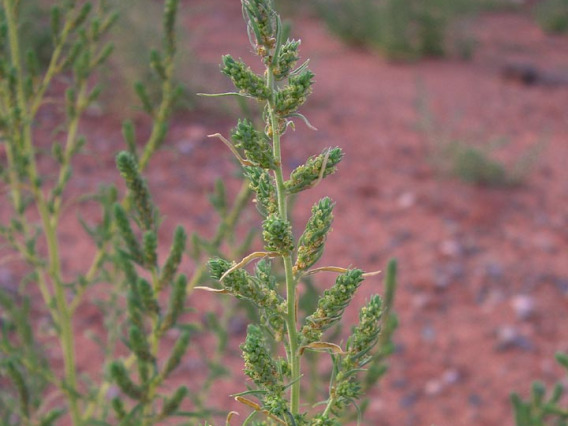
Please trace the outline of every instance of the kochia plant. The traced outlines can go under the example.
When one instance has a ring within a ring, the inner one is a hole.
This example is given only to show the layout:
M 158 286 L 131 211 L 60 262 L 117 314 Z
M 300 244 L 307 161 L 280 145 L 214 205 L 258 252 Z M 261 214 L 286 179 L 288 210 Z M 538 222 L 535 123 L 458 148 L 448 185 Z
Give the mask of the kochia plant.
M 311 127 L 308 121 L 298 110 L 306 101 L 311 92 L 314 75 L 308 68 L 308 61 L 297 67 L 300 41 L 283 39 L 281 21 L 270 0 L 241 0 L 251 44 L 265 66 L 265 74 L 257 75 L 243 62 L 228 55 L 223 57 L 222 72 L 232 80 L 238 91 L 223 94 L 255 99 L 264 106 L 264 129 L 257 129 L 250 121 L 240 120 L 232 131 L 230 140 L 216 134 L 230 149 L 240 162 L 256 196 L 256 205 L 264 219 L 262 223 L 265 251 L 252 253 L 237 264 L 218 257 L 210 260 L 211 275 L 220 282 L 222 289 L 206 289 L 250 300 L 258 307 L 262 324 L 249 326 L 246 340 L 242 347 L 246 374 L 256 386 L 236 396 L 238 401 L 253 409 L 245 424 L 259 414 L 270 424 L 305 425 L 336 425 L 349 405 L 355 405 L 362 394 L 362 386 L 357 376 L 373 358 L 372 352 L 378 341 L 390 348 L 390 336 L 394 328 L 392 322 L 386 322 L 390 306 L 385 306 L 377 294 L 360 311 L 359 322 L 343 346 L 325 341 L 324 333 L 339 323 L 346 308 L 366 276 L 376 275 L 359 270 L 328 266 L 313 268 L 321 256 L 332 223 L 334 203 L 326 196 L 313 206 L 311 216 L 300 238 L 295 239 L 288 213 L 290 196 L 313 187 L 334 171 L 344 155 L 340 148 L 330 148 L 309 158 L 285 179 L 281 151 L 281 138 L 294 124 L 292 120 L 298 117 Z M 306 351 L 327 352 L 332 360 L 328 398 L 320 404 L 324 408 L 308 410 L 303 406 L 301 358 Z M 302 319 L 298 309 L 299 285 L 302 278 L 320 272 L 339 273 L 334 284 L 319 297 L 316 310 Z M 392 261 L 387 268 L 386 283 L 392 292 L 395 285 L 396 264 Z M 270 259 L 277 259 L 283 264 L 284 276 L 281 281 L 273 272 Z M 248 263 L 260 259 L 253 275 L 244 269 Z M 280 345 L 284 346 L 284 352 L 270 350 Z

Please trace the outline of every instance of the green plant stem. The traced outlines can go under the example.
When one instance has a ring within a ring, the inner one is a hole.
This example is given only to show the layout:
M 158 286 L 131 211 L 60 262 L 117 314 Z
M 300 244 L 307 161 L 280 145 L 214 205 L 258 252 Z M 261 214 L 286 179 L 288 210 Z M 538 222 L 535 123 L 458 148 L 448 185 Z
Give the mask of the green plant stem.
M 51 279 L 54 291 L 57 315 L 53 317 L 59 328 L 59 339 L 63 352 L 66 389 L 72 421 L 76 425 L 80 425 L 80 418 L 77 397 L 77 386 L 74 338 L 71 321 L 72 317 L 67 304 L 61 274 L 61 266 L 55 224 L 51 216 L 43 193 L 40 186 L 32 140 L 32 132 L 31 125 L 33 117 L 30 110 L 26 109 L 26 101 L 23 83 L 23 76 L 17 27 L 16 3 L 10 0 L 4 0 L 4 6 L 7 16 L 8 35 L 12 62 L 15 68 L 17 77 L 17 104 L 22 114 L 23 146 L 24 152 L 28 159 L 27 171 L 32 191 L 41 219 L 47 243 L 49 264 L 47 272 Z M 47 306 L 51 306 L 51 298 L 43 277 L 40 277 L 40 289 L 44 298 L 49 297 L 45 302 Z M 49 310 L 53 315 L 53 309 Z M 19 212 L 22 216 L 24 212 Z
M 286 321 L 289 339 L 288 360 L 291 366 L 291 380 L 293 383 L 290 390 L 290 410 L 293 415 L 299 414 L 300 388 L 300 356 L 298 352 L 298 337 L 297 324 L 296 281 L 293 274 L 293 264 L 291 254 L 282 255 L 285 272 L 287 303 L 287 310 Z M 284 184 L 281 153 L 280 134 L 278 117 L 274 110 L 274 101 L 269 101 L 270 106 L 269 110 L 273 141 L 273 155 L 277 166 L 274 172 L 276 184 L 278 209 L 281 220 L 286 221 L 288 208 L 286 191 Z M 273 94 L 276 89 L 272 68 L 269 66 L 267 83 Z

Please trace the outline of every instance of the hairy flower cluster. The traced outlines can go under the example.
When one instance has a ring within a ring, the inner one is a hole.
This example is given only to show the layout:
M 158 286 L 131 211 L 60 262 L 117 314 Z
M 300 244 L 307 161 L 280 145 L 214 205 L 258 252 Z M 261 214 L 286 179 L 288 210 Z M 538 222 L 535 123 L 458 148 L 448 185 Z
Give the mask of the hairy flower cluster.
M 302 329 L 302 344 L 306 345 L 320 340 L 324 331 L 341 319 L 344 311 L 351 300 L 355 292 L 363 281 L 363 272 L 357 268 L 346 272 L 338 276 L 334 285 L 329 289 L 325 291 L 323 296 L 319 299 L 316 311 L 305 319 L 305 324 Z
M 264 169 L 274 169 L 276 165 L 275 163 L 271 145 L 267 136 L 262 132 L 257 131 L 249 120 L 239 120 L 237 126 L 232 130 L 231 135 L 232 139 L 236 142 L 235 146 L 244 150 L 247 159 Z
M 288 40 L 281 48 L 279 57 L 277 62 L 273 68 L 272 71 L 276 79 L 280 80 L 288 76 L 294 68 L 296 64 L 299 59 L 299 54 L 298 52 L 300 44 L 300 41 L 292 40 Z
M 313 83 L 314 74 L 309 70 L 305 70 L 300 74 L 296 76 L 291 76 L 288 81 L 288 85 L 276 93 L 275 98 L 275 112 L 281 117 L 285 117 L 295 112 L 300 106 L 304 104 L 308 96 L 311 92 L 311 87 Z
M 256 204 L 257 208 L 262 215 L 266 217 L 267 216 L 276 213 L 278 209 L 277 204 L 277 198 L 276 189 L 273 180 L 268 171 L 258 167 L 244 167 L 244 173 L 250 182 L 249 186 L 256 194 Z
M 263 78 L 257 75 L 242 61 L 236 61 L 229 55 L 225 55 L 223 58 L 223 66 L 221 71 L 231 79 L 236 88 L 242 93 L 260 100 L 267 100 L 270 96 L 270 91 L 267 87 Z
M 281 219 L 278 214 L 271 214 L 262 222 L 263 230 L 262 235 L 265 242 L 265 247 L 267 250 L 284 254 L 291 252 L 294 248 L 294 239 L 290 222 Z
M 312 207 L 312 214 L 300 239 L 297 258 L 294 268 L 295 273 L 305 270 L 315 264 L 319 259 L 323 253 L 324 246 L 328 231 L 329 231 L 333 220 L 333 210 L 334 204 L 329 197 L 325 197 Z
M 258 278 L 252 276 L 242 269 L 237 269 L 226 275 L 222 282 L 223 288 L 237 297 L 247 299 L 253 302 L 258 306 L 272 312 L 283 313 L 284 311 L 282 307 L 283 299 L 273 288 L 270 288 L 258 280 Z M 209 265 L 212 278 L 218 280 L 234 265 L 223 259 L 215 258 L 209 261 Z
M 331 149 L 327 149 L 317 156 L 312 156 L 307 160 L 305 164 L 298 167 L 291 173 L 289 180 L 285 182 L 286 191 L 291 194 L 299 192 L 310 187 L 318 180 L 320 176 L 325 177 L 335 172 L 337 164 L 341 161 L 343 154 L 342 150 L 338 147 Z M 322 175 L 322 167 L 324 169 Z
M 338 412 L 344 409 L 346 405 L 353 403 L 355 399 L 359 398 L 362 392 L 360 384 L 357 381 L 355 376 L 372 358 L 369 353 L 376 344 L 381 330 L 382 304 L 381 298 L 377 294 L 360 310 L 359 323 L 348 340 L 346 351 L 347 353 L 340 362 L 339 371 L 336 376 L 336 381 L 332 391 L 334 403 L 332 409 L 333 412 Z
M 344 360 L 344 365 L 351 365 L 361 367 L 366 363 L 368 351 L 376 344 L 381 329 L 380 322 L 382 314 L 382 302 L 380 296 L 376 295 L 370 299 L 367 305 L 361 309 L 359 317 L 359 323 L 353 332 L 347 343 L 347 350 L 349 354 Z
M 276 22 L 276 14 L 272 7 L 271 3 L 265 0 L 243 0 L 242 3 L 244 11 L 248 19 L 248 24 L 249 30 L 255 35 L 256 41 L 256 47 L 258 55 L 264 58 L 268 58 L 271 50 L 276 44 L 277 29 Z
M 247 336 L 245 342 L 241 347 L 245 364 L 245 374 L 252 379 L 254 383 L 262 389 L 269 391 L 271 394 L 280 395 L 284 389 L 278 368 L 270 351 L 265 344 L 262 330 L 257 326 L 250 324 L 247 329 Z

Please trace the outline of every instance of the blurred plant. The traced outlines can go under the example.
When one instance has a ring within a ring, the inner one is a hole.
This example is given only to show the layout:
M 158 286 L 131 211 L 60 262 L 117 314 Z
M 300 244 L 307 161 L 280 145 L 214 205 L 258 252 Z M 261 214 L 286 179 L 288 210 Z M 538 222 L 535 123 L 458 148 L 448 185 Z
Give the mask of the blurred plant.
M 516 426 L 536 426 L 553 425 L 564 426 L 568 425 L 568 406 L 561 406 L 560 403 L 564 390 L 563 385 L 559 382 L 555 385 L 549 398 L 546 398 L 546 387 L 540 382 L 535 382 L 532 386 L 531 394 L 528 401 L 524 401 L 516 392 L 511 395 Z M 556 361 L 565 369 L 568 375 L 568 355 L 561 353 L 556 353 Z
M 507 163 L 495 158 L 494 151 L 508 143 L 506 139 L 495 139 L 484 145 L 476 144 L 459 139 L 452 135 L 448 126 L 439 124 L 429 111 L 425 94 L 421 93 L 417 101 L 417 109 L 420 116 L 419 128 L 427 136 L 430 160 L 435 168 L 442 174 L 456 177 L 466 183 L 485 186 L 514 186 L 521 185 L 532 171 L 539 158 L 540 153 L 545 145 L 542 141 L 537 143 L 523 152 L 514 162 Z M 419 88 L 419 92 L 424 92 Z
M 535 15 L 538 23 L 545 32 L 553 34 L 562 34 L 568 32 L 568 0 L 544 0 L 539 2 L 535 6 Z
M 209 261 L 212 276 L 220 282 L 222 288 L 199 287 L 215 293 L 228 293 L 255 304 L 260 314 L 260 325 L 249 324 L 245 343 L 241 347 L 245 364 L 245 373 L 256 386 L 236 395 L 237 400 L 253 410 L 244 424 L 261 414 L 269 424 L 308 425 L 339 425 L 349 405 L 356 407 L 363 390 L 359 374 L 375 361 L 381 375 L 383 357 L 392 350 L 390 339 L 395 324 L 385 312 L 390 312 L 394 294 L 396 267 L 394 261 L 389 264 L 386 275 L 387 307 L 376 294 L 360 311 L 359 320 L 344 348 L 324 340 L 324 333 L 338 325 L 344 312 L 364 278 L 376 274 L 337 267 L 313 267 L 321 256 L 332 223 L 334 203 L 326 196 L 313 206 L 311 216 L 300 239 L 295 240 L 289 216 L 289 198 L 320 183 L 324 178 L 334 172 L 343 155 L 339 148 L 330 148 L 309 158 L 285 180 L 281 152 L 281 138 L 290 127 L 294 127 L 293 118 L 299 118 L 310 127 L 308 120 L 297 111 L 305 102 L 310 93 L 314 75 L 307 67 L 307 61 L 298 67 L 300 41 L 283 39 L 281 21 L 270 0 L 241 0 L 251 44 L 267 70 L 261 75 L 256 74 L 243 62 L 228 55 L 223 56 L 222 72 L 232 79 L 237 91 L 213 96 L 235 96 L 255 99 L 264 105 L 265 128 L 259 131 L 249 120 L 240 120 L 232 131 L 230 140 L 219 134 L 211 135 L 223 141 L 242 165 L 256 196 L 256 207 L 264 219 L 262 226 L 265 251 L 251 253 L 239 262 L 231 262 L 218 256 Z M 332 358 L 332 370 L 328 386 L 329 392 L 321 403 L 325 407 L 319 412 L 303 411 L 301 360 L 305 352 L 327 352 Z M 335 284 L 319 296 L 312 312 L 300 321 L 298 305 L 298 285 L 301 278 L 323 272 L 339 273 Z M 273 272 L 271 259 L 279 259 L 285 270 L 282 281 Z M 244 269 L 247 264 L 259 259 L 253 275 Z M 380 340 L 379 356 L 372 352 Z M 279 347 L 284 349 L 285 358 L 281 357 Z
M 149 101 L 154 104 L 159 102 L 161 90 L 161 78 L 160 73 L 164 71 L 158 68 L 158 58 L 154 53 L 160 49 L 161 31 L 160 21 L 155 18 L 160 15 L 160 3 L 152 0 L 108 0 L 118 13 L 118 21 L 108 36 L 115 42 L 115 54 L 102 74 L 101 85 L 106 86 L 119 87 L 127 87 L 133 82 L 144 85 Z M 189 35 L 183 26 L 177 26 L 175 36 L 179 44 L 185 46 L 181 52 L 176 51 L 173 70 L 172 79 L 182 89 L 172 107 L 176 108 L 185 108 L 192 107 L 194 102 L 189 89 L 194 82 L 196 72 L 189 72 L 192 67 L 191 56 L 187 50 Z M 124 117 L 130 115 L 126 113 L 136 104 L 137 99 L 133 97 L 131 91 L 125 90 L 119 97 L 113 89 L 112 96 L 103 96 L 102 100 L 103 106 Z M 145 66 L 150 59 L 151 68 Z M 147 52 L 152 49 L 150 57 Z
M 23 54 L 25 31 L 19 31 L 21 21 L 29 18 L 25 3 L 17 0 L 2 0 L 0 11 L 0 139 L 5 158 L 0 166 L 0 175 L 12 209 L 10 218 L 0 225 L 2 263 L 23 258 L 30 270 L 13 292 L 0 290 L 1 321 L 0 352 L 0 420 L 7 425 L 48 425 L 63 421 L 75 424 L 152 424 L 174 415 L 208 417 L 207 395 L 199 389 L 191 394 L 194 412 L 179 411 L 188 394 L 188 389 L 181 387 L 166 396 L 161 386 L 180 362 L 196 324 L 179 324 L 180 315 L 185 311 L 185 297 L 196 284 L 206 279 L 206 264 L 201 260 L 205 254 L 229 256 L 247 248 L 246 243 L 236 247 L 232 243 L 236 225 L 251 191 L 245 184 L 231 204 L 224 195 L 224 185 L 218 184 L 212 202 L 222 222 L 211 240 L 193 235 L 191 254 L 197 265 L 188 279 L 178 272 L 186 241 L 185 231 L 180 227 L 175 232 L 169 256 L 159 263 L 157 231 L 161 219 L 142 176 L 151 158 L 164 142 L 172 107 L 182 91 L 173 81 L 176 50 L 175 22 L 178 11 L 178 0 L 165 0 L 163 8 L 161 48 L 151 52 L 151 65 L 160 89 L 151 100 L 148 87 L 141 83 L 135 83 L 135 91 L 151 123 L 149 136 L 141 141 L 132 122 L 124 122 L 123 135 L 129 150 L 118 155 L 118 165 L 130 192 L 121 201 L 115 186 L 102 187 L 98 193 L 84 198 L 98 202 L 103 214 L 100 222 L 94 225 L 79 217 L 85 231 L 93 240 L 96 250 L 88 269 L 72 277 L 65 271 L 61 235 L 64 209 L 72 205 L 67 188 L 72 179 L 73 160 L 87 141 L 79 132 L 82 116 L 102 91 L 94 84 L 101 66 L 111 55 L 114 46 L 104 37 L 118 18 L 110 2 L 103 0 L 90 2 L 60 1 L 52 6 L 50 14 L 50 57 L 43 68 L 34 48 Z M 101 348 L 100 366 L 108 366 L 108 372 L 89 376 L 76 365 L 77 333 L 77 314 L 86 303 L 96 304 L 103 315 L 106 334 L 91 336 Z M 38 115 L 47 105 L 59 107 L 64 114 L 53 126 L 50 138 L 63 137 L 64 143 L 42 139 L 34 130 L 38 125 L 47 126 Z M 158 350 L 165 333 L 175 327 L 181 332 L 166 360 L 158 359 Z M 122 392 L 109 404 L 107 398 L 114 383 Z M 43 355 L 56 352 L 64 362 L 62 367 Z M 101 298 L 89 292 L 98 283 L 106 287 Z M 38 329 L 36 322 L 37 312 L 46 313 L 48 320 Z M 129 354 L 123 359 L 115 359 L 121 341 Z M 169 303 L 157 296 L 169 291 Z M 211 370 L 207 379 L 220 373 Z
M 415 59 L 426 56 L 445 56 L 450 49 L 448 43 L 452 28 L 464 17 L 476 10 L 466 2 L 447 0 L 333 0 L 317 2 L 318 10 L 331 32 L 335 34 L 348 43 L 367 47 L 378 50 L 390 59 L 399 60 Z M 459 45 L 462 37 L 471 40 L 471 36 L 453 32 L 454 44 Z M 474 45 L 470 41 L 469 48 Z

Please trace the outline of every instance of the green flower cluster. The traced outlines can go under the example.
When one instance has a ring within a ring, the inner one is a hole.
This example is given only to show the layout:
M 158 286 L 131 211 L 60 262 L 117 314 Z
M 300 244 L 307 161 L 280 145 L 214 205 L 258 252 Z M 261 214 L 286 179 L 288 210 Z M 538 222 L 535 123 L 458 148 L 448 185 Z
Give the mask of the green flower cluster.
M 275 164 L 274 157 L 272 151 L 272 147 L 268 138 L 264 133 L 256 130 L 251 122 L 247 120 L 239 120 L 237 126 L 232 130 L 231 137 L 236 142 L 235 147 L 243 149 L 248 160 L 256 164 L 263 169 L 275 169 Z
M 254 33 L 256 40 L 256 46 L 257 54 L 265 59 L 265 63 L 269 60 L 270 54 L 270 50 L 274 48 L 276 44 L 277 28 L 276 15 L 270 4 L 263 0 L 244 0 L 242 3 L 244 15 L 248 17 L 248 28 Z
M 313 83 L 314 74 L 309 70 L 304 70 L 302 73 L 296 76 L 290 76 L 288 80 L 288 85 L 275 94 L 275 104 L 274 108 L 276 113 L 281 117 L 285 117 L 295 112 L 300 106 L 304 104 L 311 91 L 311 87 Z
M 332 149 L 327 149 L 317 156 L 312 156 L 307 160 L 305 164 L 298 167 L 291 173 L 289 180 L 285 182 L 286 191 L 291 194 L 297 193 L 311 187 L 322 175 L 322 178 L 332 174 L 336 171 L 336 167 L 343 157 L 343 153 L 341 149 L 336 147 Z M 323 166 L 323 174 L 321 174 Z
M 296 64 L 299 59 L 299 54 L 298 52 L 300 44 L 300 41 L 292 40 L 288 40 L 281 48 L 279 57 L 277 62 L 273 68 L 273 73 L 276 79 L 279 80 L 284 78 L 289 75 L 296 65 Z
M 264 217 L 276 213 L 278 209 L 276 189 L 273 180 L 268 171 L 258 167 L 244 167 L 244 175 L 250 180 L 250 187 L 256 194 L 256 205 L 258 210 Z
M 329 289 L 325 291 L 323 296 L 319 299 L 316 311 L 305 319 L 305 324 L 302 329 L 302 344 L 307 345 L 313 342 L 319 341 L 324 331 L 339 321 L 345 309 L 350 302 L 355 292 L 363 281 L 363 272 L 358 269 L 352 269 L 338 276 L 334 285 Z
M 227 75 L 233 82 L 236 88 L 242 93 L 260 100 L 264 100 L 268 99 L 270 95 L 270 91 L 267 87 L 263 78 L 255 74 L 246 64 L 241 61 L 236 61 L 229 55 L 225 55 L 223 58 L 223 66 L 221 70 L 223 74 Z
M 255 384 L 273 394 L 281 394 L 284 389 L 282 383 L 282 379 L 272 355 L 264 342 L 264 338 L 262 330 L 258 326 L 252 325 L 248 325 L 246 342 L 240 346 L 243 353 L 243 357 L 245 364 L 245 374 L 252 379 Z
M 348 340 L 347 345 L 346 354 L 341 361 L 339 365 L 338 372 L 335 378 L 335 382 L 330 393 L 333 403 L 331 407 L 331 411 L 336 413 L 342 411 L 347 405 L 351 404 L 362 395 L 362 389 L 360 384 L 356 379 L 356 375 L 372 358 L 370 352 L 377 343 L 381 330 L 382 302 L 380 296 L 376 295 L 370 299 L 367 305 L 361 309 L 359 317 L 359 323 Z
M 237 297 L 249 300 L 256 304 L 258 307 L 280 314 L 284 314 L 285 310 L 282 297 L 272 288 L 266 282 L 259 279 L 259 276 L 252 276 L 242 269 L 236 269 L 225 276 L 222 282 L 223 288 Z M 234 265 L 223 259 L 217 258 L 209 260 L 209 266 L 212 278 L 218 280 Z
M 307 224 L 304 232 L 300 238 L 297 257 L 294 267 L 294 272 L 304 271 L 316 263 L 323 253 L 324 245 L 333 220 L 333 210 L 334 204 L 329 197 L 325 197 L 312 207 L 312 214 Z
M 290 222 L 282 220 L 278 214 L 275 213 L 268 216 L 263 222 L 263 230 L 262 235 L 265 242 L 265 248 L 270 251 L 277 252 L 283 254 L 290 253 L 294 248 L 294 238 L 292 234 L 292 228 Z

